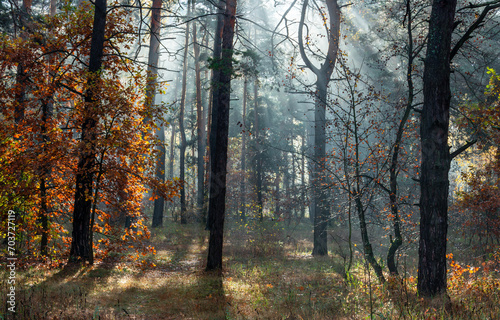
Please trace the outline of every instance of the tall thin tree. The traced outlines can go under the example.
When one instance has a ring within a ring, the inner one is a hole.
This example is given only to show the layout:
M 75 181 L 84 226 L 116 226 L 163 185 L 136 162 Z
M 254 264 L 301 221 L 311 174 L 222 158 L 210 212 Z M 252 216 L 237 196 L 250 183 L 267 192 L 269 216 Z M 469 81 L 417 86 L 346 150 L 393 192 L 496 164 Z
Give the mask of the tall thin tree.
M 329 16 L 328 41 L 328 50 L 323 64 L 318 69 L 311 61 L 305 51 L 303 31 L 309 0 L 305 0 L 303 4 L 299 26 L 299 49 L 301 57 L 305 64 L 316 76 L 315 109 L 315 113 L 314 122 L 315 126 L 314 135 L 314 161 L 312 174 L 314 213 L 314 242 L 313 255 L 322 256 L 328 254 L 327 245 L 327 218 L 328 214 L 327 201 L 327 196 L 323 189 L 324 175 L 324 164 L 326 153 L 326 118 L 327 90 L 331 75 L 335 66 L 339 44 L 340 28 L 340 9 L 336 0 L 326 0 L 326 3 Z
M 153 0 L 151 12 L 150 33 L 150 42 L 148 60 L 148 79 L 146 91 L 146 104 L 153 105 L 155 101 L 158 70 L 157 71 L 159 57 L 160 31 L 161 14 L 162 0 Z M 159 140 L 159 144 L 158 149 L 159 153 L 156 165 L 156 177 L 164 182 L 165 178 L 165 129 L 162 123 L 159 123 L 159 127 L 156 133 Z M 154 207 L 152 223 L 152 227 L 159 227 L 163 225 L 164 205 L 164 198 L 160 196 L 154 201 Z
M 90 218 L 92 206 L 92 193 L 94 178 L 94 172 L 96 161 L 96 147 L 98 118 L 96 117 L 96 113 L 98 106 L 98 101 L 94 95 L 95 89 L 99 84 L 105 40 L 105 33 L 107 9 L 107 5 L 106 0 L 96 0 L 90 51 L 87 85 L 84 95 L 84 100 L 86 105 L 81 134 L 81 140 L 78 152 L 78 160 L 75 185 L 76 184 L 73 217 L 73 223 L 72 238 L 69 261 L 72 262 L 86 262 L 93 263 L 93 255 L 91 239 L 91 235 Z
M 418 279 L 418 292 L 423 296 L 432 296 L 446 292 L 446 256 L 448 217 L 448 200 L 449 184 L 448 175 L 451 161 L 448 142 L 449 122 L 449 111 L 451 98 L 450 83 L 450 62 L 451 40 L 453 30 L 456 5 L 457 0 L 434 0 L 430 17 L 427 50 L 424 65 L 423 91 L 424 101 L 421 118 L 421 135 L 422 153 L 420 183 L 421 188 L 420 209 L 421 216 L 420 229 Z
M 205 168 L 205 159 L 206 139 L 205 120 L 202 99 L 201 73 L 200 60 L 200 46 L 198 42 L 197 29 L 197 25 L 193 22 L 193 42 L 195 65 L 196 104 L 197 128 L 197 147 L 198 151 L 197 158 L 197 209 L 199 217 L 203 219 L 204 215 L 205 183 L 204 185 Z M 195 0 L 193 0 L 193 13 L 195 9 Z
M 248 84 L 248 80 L 246 76 L 244 76 L 243 92 L 242 113 L 242 134 L 241 157 L 241 161 L 240 159 L 241 166 L 240 168 L 242 173 L 240 185 L 240 217 L 242 221 L 246 221 L 246 138 L 247 134 L 246 129 L 246 120 L 247 98 Z
M 221 56 L 218 56 L 214 51 L 214 62 L 221 62 L 215 63 L 213 83 L 214 88 L 212 112 L 212 127 L 210 141 L 210 151 L 211 155 L 210 172 L 210 181 L 209 190 L 210 194 L 209 205 L 209 217 L 210 235 L 206 270 L 222 270 L 222 256 L 226 190 L 226 174 L 228 139 L 231 77 L 233 72 L 232 60 L 233 52 L 233 44 L 234 30 L 236 18 L 236 0 L 221 0 L 219 3 L 219 12 L 218 19 L 223 20 L 223 27 L 216 30 L 222 33 L 216 32 L 222 36 Z
M 185 152 L 187 147 L 184 120 L 185 109 L 186 101 L 187 79 L 188 64 L 189 34 L 190 24 L 189 22 L 186 23 L 185 38 L 183 60 L 182 85 L 181 94 L 180 108 L 179 113 L 179 132 L 181 137 L 180 148 L 180 179 L 183 184 L 181 191 L 181 197 L 180 201 L 181 211 L 180 215 L 181 219 L 181 224 L 186 224 L 187 220 L 186 213 L 187 215 L 186 200 L 186 189 L 187 185 L 185 179 Z M 187 16 L 189 17 L 191 8 L 190 4 L 190 0 L 188 0 L 187 11 Z

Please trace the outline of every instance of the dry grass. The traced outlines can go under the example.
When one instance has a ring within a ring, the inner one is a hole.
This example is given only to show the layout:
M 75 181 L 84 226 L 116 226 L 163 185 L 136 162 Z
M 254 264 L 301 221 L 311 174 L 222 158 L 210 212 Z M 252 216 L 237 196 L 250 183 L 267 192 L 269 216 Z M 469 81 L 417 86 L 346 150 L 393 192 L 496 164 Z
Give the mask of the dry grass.
M 275 222 L 266 222 L 263 229 L 254 222 L 245 225 L 230 222 L 226 236 L 225 257 L 225 269 L 221 277 L 203 272 L 208 234 L 202 227 L 194 225 L 182 226 L 173 224 L 166 228 L 155 231 L 151 241 L 156 245 L 157 255 L 146 258 L 157 266 L 141 269 L 115 255 L 91 268 L 67 268 L 50 270 L 40 267 L 18 272 L 18 281 L 23 287 L 16 292 L 17 319 L 371 319 L 498 319 L 500 314 L 500 283 L 494 271 L 487 276 L 479 272 L 471 273 L 454 270 L 450 275 L 449 298 L 439 298 L 429 301 L 417 298 L 415 278 L 391 279 L 383 286 L 376 283 L 373 275 L 367 272 L 364 264 L 357 262 L 348 283 L 340 276 L 343 267 L 336 256 L 318 259 L 310 257 L 312 233 L 309 226 L 302 225 L 295 229 L 285 228 Z M 2 303 L 0 307 L 0 318 L 14 318 L 5 312 L 6 306 Z M 6 276 L 2 275 L 1 296 L 6 297 Z

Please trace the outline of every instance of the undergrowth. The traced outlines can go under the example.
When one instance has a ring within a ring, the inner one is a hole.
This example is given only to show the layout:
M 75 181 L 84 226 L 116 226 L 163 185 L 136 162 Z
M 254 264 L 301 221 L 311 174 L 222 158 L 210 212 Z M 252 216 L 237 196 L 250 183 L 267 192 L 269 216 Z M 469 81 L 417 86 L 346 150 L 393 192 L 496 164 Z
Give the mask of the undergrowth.
M 226 237 L 223 277 L 203 271 L 209 233 L 200 225 L 183 226 L 175 224 L 154 231 L 151 244 L 155 245 L 157 254 L 144 257 L 151 263 L 141 266 L 125 260 L 120 255 L 112 256 L 94 266 L 80 268 L 70 267 L 54 268 L 41 265 L 31 266 L 23 270 L 16 270 L 16 319 L 427 319 L 497 319 L 500 314 L 500 288 L 498 255 L 492 255 L 489 260 L 474 266 L 462 264 L 449 255 L 448 295 L 429 300 L 417 297 L 416 278 L 408 270 L 400 270 L 400 276 L 390 276 L 385 284 L 379 284 L 375 276 L 359 256 L 351 271 L 345 276 L 342 259 L 334 254 L 324 258 L 312 258 L 311 227 L 307 223 L 288 227 L 276 221 L 256 222 L 229 221 Z M 5 300 L 0 305 L 0 319 L 14 319 L 14 315 L 7 311 L 6 296 L 10 288 L 6 269 L 0 276 L 0 296 Z

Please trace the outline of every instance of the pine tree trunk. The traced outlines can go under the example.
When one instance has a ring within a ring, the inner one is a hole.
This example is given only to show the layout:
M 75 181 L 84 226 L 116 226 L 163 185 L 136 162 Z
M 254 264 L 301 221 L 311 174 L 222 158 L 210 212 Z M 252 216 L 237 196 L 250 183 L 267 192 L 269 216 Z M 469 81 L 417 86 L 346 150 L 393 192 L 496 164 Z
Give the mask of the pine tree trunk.
M 186 141 L 186 137 L 184 123 L 184 119 L 186 96 L 187 85 L 188 57 L 189 31 L 190 23 L 186 23 L 185 39 L 185 43 L 183 59 L 183 68 L 181 96 L 179 116 L 179 131 L 181 136 L 180 151 L 180 179 L 183 185 L 180 193 L 181 193 L 180 203 L 181 211 L 180 215 L 181 219 L 181 224 L 187 224 L 186 209 L 186 191 L 185 170 L 185 161 Z M 190 0 L 188 0 L 188 16 L 190 16 Z
M 173 179 L 174 175 L 175 150 L 176 139 L 176 135 L 175 134 L 176 130 L 175 123 L 172 123 L 171 126 L 170 146 L 169 163 L 169 179 Z M 174 219 L 175 217 L 175 199 L 172 199 L 170 203 L 171 215 Z
M 280 205 L 280 184 L 281 176 L 280 178 L 280 173 L 278 170 L 277 175 L 275 182 L 275 210 L 274 217 L 279 217 L 280 215 L 281 208 Z
M 448 220 L 448 200 L 449 184 L 448 175 L 451 161 L 448 143 L 449 119 L 449 112 L 451 96 L 450 87 L 450 58 L 451 42 L 456 4 L 456 0 L 434 0 L 430 19 L 426 58 L 424 64 L 424 103 L 421 118 L 421 126 L 420 130 L 422 149 L 420 184 L 421 188 L 420 211 L 421 215 L 420 228 L 418 279 L 417 289 L 421 296 L 433 296 L 446 292 L 446 253 Z
M 93 263 L 93 255 L 91 239 L 90 218 L 92 203 L 92 192 L 94 175 L 96 160 L 96 147 L 98 118 L 96 111 L 98 102 L 94 96 L 94 86 L 98 86 L 102 61 L 105 37 L 105 31 L 107 7 L 106 0 L 96 0 L 89 62 L 89 75 L 84 98 L 86 106 L 81 135 L 81 142 L 79 146 L 79 157 L 75 182 L 76 185 L 73 218 L 73 225 L 72 238 L 69 261 L 72 262 L 86 262 Z
M 158 147 L 159 153 L 156 165 L 156 178 L 161 181 L 165 181 L 165 159 L 166 155 L 165 140 L 165 129 L 163 125 L 161 125 L 157 132 L 157 136 L 160 141 L 160 146 Z M 154 206 L 152 222 L 152 227 L 155 228 L 163 226 L 164 209 L 165 199 L 160 195 L 154 202 Z
M 203 220 L 205 215 L 204 212 L 204 206 L 205 188 L 204 181 L 205 171 L 204 167 L 205 163 L 205 143 L 206 139 L 205 134 L 205 119 L 203 110 L 201 81 L 200 60 L 199 56 L 200 52 L 197 36 L 197 29 L 195 24 L 193 30 L 194 55 L 195 63 L 196 100 L 197 126 L 197 147 L 198 151 L 197 158 L 197 209 L 199 217 Z M 193 2 L 193 11 L 194 9 L 194 0 Z
M 260 142 L 260 128 L 259 119 L 258 96 L 258 83 L 257 78 L 255 78 L 254 85 L 254 124 L 256 151 L 256 186 L 258 214 L 259 220 L 261 223 L 263 220 L 263 204 L 262 189 L 263 185 L 262 162 L 262 158 Z
M 241 173 L 242 173 L 240 185 L 240 217 L 242 221 L 246 221 L 246 138 L 247 134 L 246 129 L 246 117 L 247 97 L 248 81 L 246 75 L 244 79 L 243 96 L 242 124 L 242 133 L 241 159 Z
M 155 103 L 157 79 L 157 69 L 159 57 L 159 45 L 161 17 L 161 12 L 162 0 L 153 0 L 152 6 L 151 19 L 150 42 L 148 60 L 148 68 L 147 73 L 149 77 L 146 90 L 146 104 L 150 107 Z M 165 181 L 165 136 L 164 127 L 161 123 L 156 133 L 160 143 L 158 147 L 159 154 L 156 165 L 156 178 L 162 181 Z M 160 196 L 154 201 L 154 206 L 152 223 L 152 227 L 154 228 L 162 226 L 164 213 L 164 198 Z
M 236 17 L 236 0 L 221 0 L 219 4 L 223 9 L 225 3 L 225 11 L 222 32 L 222 47 L 221 58 L 214 56 L 215 61 L 220 60 L 220 68 L 214 70 L 214 80 L 213 84 L 217 87 L 218 94 L 214 94 L 211 137 L 210 140 L 211 163 L 210 184 L 209 217 L 210 235 L 206 270 L 222 270 L 222 259 L 223 237 L 225 210 L 226 182 L 226 174 L 228 138 L 230 99 L 230 90 L 231 78 L 233 71 L 232 62 L 234 29 Z M 218 19 L 222 19 L 221 14 Z
M 212 128 L 217 127 L 212 123 L 216 117 L 214 114 L 214 104 L 216 104 L 219 98 L 220 92 L 220 70 L 217 70 L 215 67 L 211 69 L 212 75 L 212 79 L 210 89 L 210 95 L 209 99 L 207 137 L 208 140 L 207 145 L 209 146 L 208 177 L 209 203 L 210 203 L 212 196 L 211 186 L 212 184 L 212 163 L 214 160 L 215 153 L 212 152 L 213 139 Z M 222 36 L 224 21 L 223 14 L 224 16 L 224 4 L 221 0 L 219 4 L 220 8 L 217 9 L 217 18 L 216 31 L 214 36 L 213 55 L 215 61 L 220 61 L 222 50 Z M 208 209 L 206 229 L 209 231 L 215 218 L 210 215 L 216 211 Z
M 305 176 L 305 172 L 306 168 L 305 163 L 305 149 L 306 145 L 305 143 L 306 139 L 304 135 L 302 135 L 301 154 L 301 218 L 304 219 L 305 217 L 306 201 L 306 197 Z

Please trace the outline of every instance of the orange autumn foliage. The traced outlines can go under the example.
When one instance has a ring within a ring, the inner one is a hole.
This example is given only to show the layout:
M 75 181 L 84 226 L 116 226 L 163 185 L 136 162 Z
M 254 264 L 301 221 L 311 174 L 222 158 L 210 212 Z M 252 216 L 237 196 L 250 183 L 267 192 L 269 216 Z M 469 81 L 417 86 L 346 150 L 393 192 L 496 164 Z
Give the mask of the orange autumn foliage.
M 67 254 L 69 242 L 68 238 L 75 193 L 75 178 L 82 123 L 85 112 L 84 97 L 88 77 L 86 64 L 89 55 L 93 12 L 92 3 L 85 2 L 79 8 L 65 4 L 57 15 L 32 22 L 24 37 L 8 34 L 0 35 L 0 120 L 0 214 L 6 217 L 8 209 L 16 212 L 17 243 L 19 255 L 27 259 L 40 257 L 39 245 L 42 231 L 40 217 L 45 213 L 48 218 L 49 255 L 57 259 Z M 155 178 L 155 148 L 158 143 L 153 134 L 156 127 L 151 119 L 161 119 L 162 107 L 145 103 L 144 90 L 147 80 L 144 70 L 125 56 L 136 38 L 132 19 L 124 8 L 115 7 L 109 12 L 106 32 L 105 55 L 98 89 L 93 92 L 100 102 L 94 111 L 98 125 L 96 165 L 93 169 L 95 178 L 92 195 L 96 217 L 94 227 L 94 248 L 99 258 L 112 250 L 126 250 L 131 244 L 144 252 L 154 252 L 152 248 L 142 245 L 140 241 L 150 236 L 145 221 L 143 197 L 149 189 L 167 199 L 176 196 L 179 186 L 175 181 L 162 182 Z M 16 82 L 16 69 L 22 61 L 28 81 Z M 6 219 L 1 218 L 0 236 L 4 237 L 7 229 Z M 21 109 L 25 112 L 22 120 L 15 122 L 15 109 Z M 125 230 L 123 223 L 127 216 L 132 218 L 133 225 Z M 18 92 L 25 92 L 23 101 L 15 98 Z M 41 192 L 41 181 L 46 183 L 46 193 Z M 42 202 L 47 203 L 48 212 L 42 212 Z

